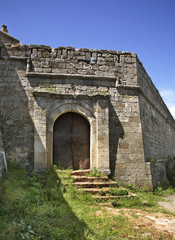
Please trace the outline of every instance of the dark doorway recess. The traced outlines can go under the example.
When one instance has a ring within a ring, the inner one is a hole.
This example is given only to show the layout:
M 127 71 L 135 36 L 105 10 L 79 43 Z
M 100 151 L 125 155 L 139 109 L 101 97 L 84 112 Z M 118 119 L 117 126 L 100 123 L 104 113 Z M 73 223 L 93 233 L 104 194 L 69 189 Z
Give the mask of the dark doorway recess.
M 60 116 L 55 122 L 53 132 L 53 160 L 54 164 L 66 168 L 73 168 L 74 170 L 81 169 L 90 169 L 90 127 L 89 123 L 85 118 L 78 114 L 73 112 L 69 112 Z

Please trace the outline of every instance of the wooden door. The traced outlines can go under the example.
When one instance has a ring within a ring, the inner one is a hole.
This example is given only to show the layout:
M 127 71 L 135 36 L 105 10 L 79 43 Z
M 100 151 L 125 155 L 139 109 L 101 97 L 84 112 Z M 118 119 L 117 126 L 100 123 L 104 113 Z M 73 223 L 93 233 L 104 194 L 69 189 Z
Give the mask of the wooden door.
M 73 168 L 74 170 L 79 169 L 90 169 L 90 126 L 88 122 L 85 118 L 80 115 L 76 113 L 69 112 L 62 115 L 55 121 L 53 132 L 53 158 L 54 164 L 59 165 L 65 168 Z

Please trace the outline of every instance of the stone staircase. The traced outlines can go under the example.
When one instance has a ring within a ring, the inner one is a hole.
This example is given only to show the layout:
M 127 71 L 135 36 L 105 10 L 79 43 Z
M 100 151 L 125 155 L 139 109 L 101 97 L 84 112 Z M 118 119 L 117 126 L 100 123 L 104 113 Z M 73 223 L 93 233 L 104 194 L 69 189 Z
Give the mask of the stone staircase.
M 74 180 L 73 186 L 75 186 L 79 188 L 84 190 L 86 192 L 92 194 L 94 198 L 104 200 L 108 200 L 113 199 L 119 197 L 128 197 L 128 195 L 126 196 L 111 196 L 109 193 L 110 189 L 113 188 L 119 188 L 118 184 L 114 181 L 110 179 L 106 176 L 94 177 L 88 176 L 88 175 L 90 172 L 89 168 L 88 170 L 78 170 L 74 171 L 71 173 L 72 177 Z

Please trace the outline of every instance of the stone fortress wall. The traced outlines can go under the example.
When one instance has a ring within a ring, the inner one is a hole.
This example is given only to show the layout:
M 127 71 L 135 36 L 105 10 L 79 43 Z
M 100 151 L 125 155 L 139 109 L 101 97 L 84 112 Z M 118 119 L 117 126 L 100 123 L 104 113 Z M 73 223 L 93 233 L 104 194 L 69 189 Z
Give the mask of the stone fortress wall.
M 91 167 L 95 167 L 107 173 L 111 172 L 121 182 L 134 184 L 139 187 L 144 186 L 153 188 L 153 180 L 149 160 L 152 156 L 158 159 L 162 158 L 175 157 L 175 136 L 174 132 L 175 122 L 152 82 L 145 71 L 135 53 L 104 50 L 82 49 L 76 49 L 69 47 L 50 48 L 49 46 L 37 45 L 21 45 L 18 40 L 8 36 L 8 32 L 0 31 L 1 41 L 0 46 L 0 94 L 1 98 L 0 109 L 3 123 L 6 133 L 3 140 L 7 159 L 23 163 L 30 168 L 46 168 L 52 166 L 52 145 L 53 123 L 58 116 L 66 111 L 75 111 L 85 116 L 91 124 Z
M 141 119 L 143 135 L 144 142 L 145 156 L 146 160 L 149 160 L 150 157 L 154 157 L 152 158 L 157 159 L 173 158 L 175 155 L 175 151 L 174 144 L 175 138 L 174 133 L 175 127 L 175 123 L 174 119 L 167 108 L 160 95 L 150 78 L 143 67 L 139 60 L 137 65 L 138 73 L 138 82 L 141 90 L 140 101 L 139 99 L 140 105 Z

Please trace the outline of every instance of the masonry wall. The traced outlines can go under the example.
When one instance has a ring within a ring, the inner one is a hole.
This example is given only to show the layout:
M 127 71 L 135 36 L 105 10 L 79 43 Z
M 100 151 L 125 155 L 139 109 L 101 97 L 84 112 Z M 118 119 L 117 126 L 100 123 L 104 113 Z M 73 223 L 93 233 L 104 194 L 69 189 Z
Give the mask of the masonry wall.
M 7 135 L 5 142 L 5 146 L 8 158 L 33 166 L 34 150 L 34 112 L 35 99 L 32 92 L 50 92 L 55 94 L 82 95 L 92 96 L 99 95 L 107 95 L 110 97 L 109 106 L 109 143 L 110 167 L 113 175 L 124 182 L 129 182 L 142 185 L 146 178 L 144 156 L 141 129 L 137 89 L 133 88 L 137 84 L 136 58 L 136 54 L 118 52 L 114 51 L 81 49 L 78 50 L 70 47 L 65 48 L 61 47 L 56 49 L 52 49 L 46 46 L 32 45 L 28 46 L 15 44 L 7 44 L 1 48 L 1 93 L 2 99 L 1 104 Z
M 27 59 L 23 59 L 11 58 L 7 55 L 3 57 L 1 54 L 0 61 L 0 93 L 1 99 L 0 103 L 1 119 L 4 131 L 3 138 L 4 144 L 4 148 L 6 153 L 7 159 L 23 163 L 28 166 L 33 167 L 33 136 L 34 128 L 30 114 L 30 101 L 31 93 L 29 93 L 29 88 L 25 73 L 26 69 Z
M 140 87 L 140 93 L 139 97 L 141 118 L 144 147 L 145 157 L 146 161 L 149 161 L 152 156 L 155 160 L 162 159 L 171 158 L 175 157 L 175 121 L 169 111 L 162 99 L 158 91 L 152 82 L 139 60 L 137 60 L 138 78 L 138 84 Z
M 47 115 L 50 109 L 54 104 L 63 102 L 64 96 L 66 95 L 79 105 L 85 105 L 91 109 L 95 117 L 98 118 L 98 109 L 95 104 L 91 99 L 96 96 L 108 96 L 109 132 L 109 150 L 110 168 L 112 175 L 117 177 L 122 183 L 131 183 L 141 187 L 145 185 L 149 188 L 152 188 L 151 175 L 149 163 L 145 162 L 145 157 L 154 156 L 158 155 L 158 149 L 157 138 L 160 137 L 163 141 L 164 133 L 157 130 L 153 130 L 154 124 L 154 118 L 157 118 L 155 125 L 155 129 L 159 129 L 163 123 L 162 116 L 158 116 L 153 107 L 153 102 L 162 113 L 162 111 L 173 124 L 173 120 L 166 107 L 159 105 L 159 99 L 154 97 L 154 90 L 157 95 L 156 88 L 152 88 L 151 82 L 146 76 L 142 66 L 138 61 L 135 53 L 103 50 L 83 49 L 75 49 L 71 47 L 60 47 L 52 50 L 49 46 L 33 45 L 21 45 L 17 43 L 11 43 L 5 44 L 1 42 L 0 47 L 0 82 L 1 86 L 0 90 L 2 119 L 5 130 L 4 147 L 9 161 L 12 160 L 23 163 L 33 169 L 34 159 L 34 136 L 36 132 L 44 132 L 46 127 Z M 167 140 L 174 137 L 171 133 L 171 127 L 168 126 Z M 170 147 L 166 146 L 166 151 L 173 155 L 173 145 Z M 148 98 L 143 94 L 149 88 Z M 42 94 L 43 100 L 35 95 Z M 152 119 L 148 126 L 147 122 L 150 117 Z M 46 137 L 43 133 L 42 137 L 44 142 Z M 154 138 L 150 138 L 153 131 Z

